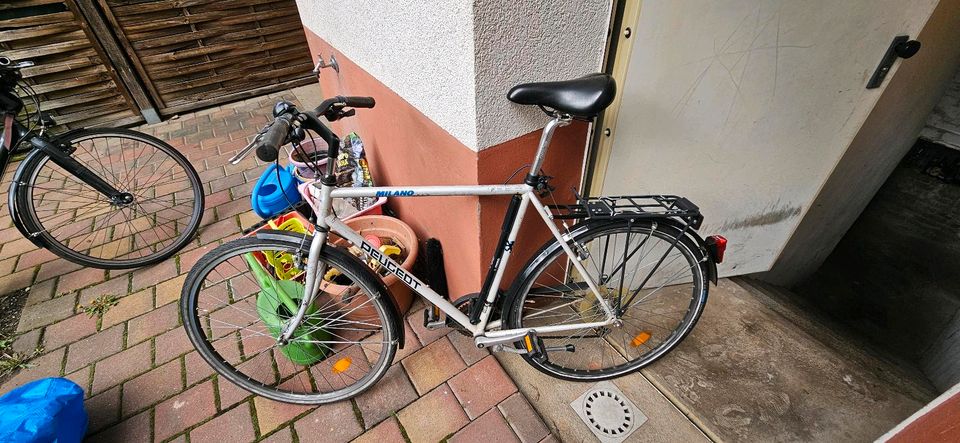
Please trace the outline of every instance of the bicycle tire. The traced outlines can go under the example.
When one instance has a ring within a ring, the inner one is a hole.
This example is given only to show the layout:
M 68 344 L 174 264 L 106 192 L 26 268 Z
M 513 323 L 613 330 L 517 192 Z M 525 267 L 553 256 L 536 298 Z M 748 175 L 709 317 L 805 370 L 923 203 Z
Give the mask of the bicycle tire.
M 125 206 L 112 205 L 101 195 L 56 164 L 43 151 L 35 151 L 26 159 L 17 175 L 21 180 L 13 185 L 18 214 L 25 227 L 45 247 L 62 258 L 85 266 L 106 269 L 129 269 L 156 264 L 174 255 L 194 238 L 202 218 L 204 206 L 204 194 L 199 175 L 185 156 L 168 144 L 147 134 L 125 129 L 87 129 L 66 133 L 57 143 L 75 148 L 73 157 L 119 189 L 135 195 L 135 201 Z M 137 167 L 137 171 L 107 169 L 111 167 Z M 142 189 L 138 187 L 141 181 L 154 187 Z M 149 176 L 141 177 L 139 172 L 149 172 Z
M 598 247 L 606 251 L 611 247 L 603 247 L 589 242 L 609 234 L 629 232 L 648 235 L 665 241 L 680 240 L 673 242 L 691 270 L 691 292 L 689 304 L 679 303 L 686 308 L 682 320 L 668 333 L 652 332 L 667 337 L 657 346 L 631 360 L 628 345 L 634 344 L 623 339 L 622 345 L 612 337 L 616 328 L 622 329 L 621 338 L 636 333 L 635 337 L 640 337 L 646 324 L 638 326 L 637 321 L 629 321 L 623 316 L 619 317 L 622 325 L 595 329 L 600 348 L 599 366 L 596 357 L 589 350 L 582 367 L 568 367 L 573 358 L 565 358 L 570 352 L 566 350 L 546 352 L 546 358 L 535 358 L 524 353 L 523 358 L 538 370 L 554 377 L 574 381 L 595 381 L 611 379 L 634 372 L 664 356 L 675 347 L 690 333 L 703 311 L 708 295 L 707 265 L 704 251 L 675 225 L 668 222 L 643 220 L 631 221 L 618 221 L 586 223 L 576 227 L 571 232 L 573 241 L 580 242 L 592 254 Z M 529 294 L 539 291 L 541 298 L 556 297 L 557 288 L 531 290 L 548 268 L 557 270 L 554 260 L 566 257 L 560 243 L 554 240 L 545 244 L 528 262 L 514 282 L 504 302 L 505 323 L 509 329 L 537 326 L 532 318 L 544 312 L 552 311 L 541 318 L 557 317 L 583 323 L 602 319 L 602 311 L 597 307 L 591 306 L 586 309 L 593 317 L 587 318 L 582 304 L 596 299 L 584 284 L 578 286 L 566 280 L 573 274 L 568 268 L 559 272 L 566 274 L 560 284 L 566 289 L 577 290 L 589 295 L 572 295 L 561 301 L 571 305 L 552 308 L 533 297 L 527 300 Z M 574 339 L 574 334 L 565 337 L 558 333 L 551 336 L 540 334 L 546 348 L 560 349 Z M 618 293 L 616 275 L 607 279 L 614 284 L 609 287 L 594 275 L 594 281 L 608 294 Z M 640 302 L 634 301 L 626 310 L 624 315 L 641 309 L 632 307 Z M 607 351 L 611 358 L 609 367 L 604 366 Z M 652 295 L 664 287 L 665 283 L 645 296 Z M 633 247 L 628 235 L 623 244 Z M 657 264 L 649 274 L 656 273 L 661 264 Z M 623 249 L 616 249 L 616 242 L 613 250 L 619 255 Z M 522 314 L 525 304 L 528 313 L 526 317 Z M 578 340 L 587 338 L 586 330 Z M 645 261 L 640 256 L 638 267 Z M 593 269 L 602 268 L 594 262 Z M 669 247 L 663 256 L 671 252 Z M 657 247 L 649 246 L 651 252 Z M 636 241 L 643 241 L 639 235 Z M 588 261 L 596 259 L 591 255 Z M 622 285 L 618 291 L 623 294 Z M 647 247 L 640 244 L 636 248 Z M 564 363 L 556 363 L 557 358 Z M 631 282 L 636 280 L 637 272 Z
M 319 260 L 330 267 L 336 268 L 362 290 L 379 320 L 380 332 L 371 334 L 373 344 L 382 346 L 380 352 L 370 353 L 366 339 L 347 345 L 316 362 L 298 363 L 281 359 L 275 332 L 271 331 L 273 343 L 265 343 L 266 348 L 254 352 L 246 342 L 258 329 L 244 327 L 236 332 L 244 356 L 233 355 L 231 345 L 222 342 L 234 332 L 214 332 L 214 326 L 228 323 L 217 319 L 218 310 L 230 314 L 242 310 L 245 297 L 236 295 L 245 281 L 224 278 L 222 273 L 213 274 L 218 267 L 245 254 L 257 251 L 281 251 L 308 256 L 309 238 L 296 235 L 274 231 L 255 237 L 243 238 L 224 243 L 202 257 L 188 275 L 184 283 L 180 303 L 181 317 L 188 337 L 201 356 L 220 376 L 250 392 L 280 402 L 316 405 L 339 401 L 354 397 L 371 387 L 384 376 L 391 365 L 403 332 L 399 316 L 382 282 L 366 265 L 344 250 L 330 246 L 323 247 Z M 328 392 L 296 392 L 295 388 L 318 389 L 323 385 L 320 378 L 332 378 L 328 372 L 348 355 L 348 368 L 359 367 L 356 346 L 364 357 L 368 370 L 365 374 L 355 372 L 356 382 Z M 210 300 L 223 304 L 216 297 L 200 294 L 205 289 L 216 293 L 218 283 L 204 287 L 210 276 L 223 279 L 231 291 L 229 304 L 211 310 Z M 261 358 L 267 359 L 275 377 L 269 384 L 264 378 L 255 380 L 249 363 Z M 320 313 L 335 312 L 339 315 L 332 320 L 340 325 L 347 321 L 339 319 L 358 309 L 354 307 L 347 311 L 318 309 Z M 321 328 L 332 328 L 336 344 L 346 335 L 328 322 Z M 259 297 L 265 297 L 266 291 L 261 290 L 253 297 L 261 322 Z M 345 323 L 349 325 L 373 324 L 373 317 L 367 315 L 362 322 Z M 295 344 L 308 334 L 293 337 L 291 343 Z M 238 269 L 237 277 L 248 271 Z M 371 362 L 371 354 L 375 355 L 376 361 Z M 306 340 L 301 343 L 319 343 Z M 247 353 L 257 354 L 251 358 Z

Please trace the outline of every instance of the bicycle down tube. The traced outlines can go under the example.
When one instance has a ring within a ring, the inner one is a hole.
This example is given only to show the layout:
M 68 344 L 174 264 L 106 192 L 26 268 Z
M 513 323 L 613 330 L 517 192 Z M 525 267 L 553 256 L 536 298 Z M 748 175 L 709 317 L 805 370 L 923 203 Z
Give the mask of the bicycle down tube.
M 515 243 L 527 206 L 531 203 L 554 236 L 558 240 L 577 271 L 585 277 L 586 282 L 606 314 L 606 321 L 510 330 L 487 331 L 487 329 L 499 326 L 499 322 L 489 323 L 493 304 L 513 248 L 503 248 L 502 256 L 493 276 L 492 284 L 484 295 L 484 307 L 477 324 L 472 324 L 467 316 L 415 276 L 400 267 L 398 263 L 378 250 L 334 215 L 327 215 L 322 222 L 318 219 L 318 226 L 336 233 L 384 265 L 386 269 L 414 291 L 435 305 L 474 336 L 503 337 L 534 329 L 539 333 L 555 332 L 605 326 L 615 322 L 615 314 L 601 295 L 597 286 L 553 222 L 549 211 L 541 202 L 531 186 L 526 184 L 506 185 L 432 186 L 394 187 L 341 188 L 328 189 L 324 186 L 308 184 L 312 191 L 319 191 L 321 213 L 333 198 L 374 197 L 382 196 L 399 197 L 509 195 L 519 195 L 521 200 L 507 238 L 507 245 Z M 320 271 L 307 269 L 307 294 L 316 294 L 318 282 L 314 276 Z M 317 253 L 326 241 L 325 233 L 319 232 L 312 239 L 310 264 L 316 247 Z M 300 324 L 296 316 L 290 324 Z

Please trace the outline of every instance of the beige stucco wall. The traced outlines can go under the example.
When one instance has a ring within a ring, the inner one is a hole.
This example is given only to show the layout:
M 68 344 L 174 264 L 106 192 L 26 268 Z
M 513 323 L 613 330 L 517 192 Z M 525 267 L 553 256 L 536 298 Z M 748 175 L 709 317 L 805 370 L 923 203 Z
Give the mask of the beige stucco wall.
M 728 275 L 767 271 L 773 264 L 843 156 L 884 90 L 865 90 L 864 85 L 896 34 L 918 34 L 938 1 L 934 0 L 852 0 L 840 1 L 738 0 L 643 2 L 614 137 L 615 141 L 602 191 L 606 194 L 633 193 L 680 193 L 700 205 L 707 219 L 701 232 L 724 234 L 730 244 L 721 274 Z

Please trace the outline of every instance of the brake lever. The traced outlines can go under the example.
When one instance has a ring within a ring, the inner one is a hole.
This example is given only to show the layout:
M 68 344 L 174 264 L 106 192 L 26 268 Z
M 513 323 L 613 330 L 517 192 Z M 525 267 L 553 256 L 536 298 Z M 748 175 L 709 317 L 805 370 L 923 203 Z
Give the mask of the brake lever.
M 262 133 L 257 135 L 254 140 L 250 142 L 247 146 L 242 149 L 234 156 L 229 159 L 228 164 L 235 165 L 242 161 L 253 149 L 260 140 Z
M 232 165 L 236 165 L 246 157 L 254 148 L 273 123 L 272 121 L 266 125 L 257 133 L 255 138 L 247 146 L 242 149 L 235 155 L 228 160 L 228 163 Z

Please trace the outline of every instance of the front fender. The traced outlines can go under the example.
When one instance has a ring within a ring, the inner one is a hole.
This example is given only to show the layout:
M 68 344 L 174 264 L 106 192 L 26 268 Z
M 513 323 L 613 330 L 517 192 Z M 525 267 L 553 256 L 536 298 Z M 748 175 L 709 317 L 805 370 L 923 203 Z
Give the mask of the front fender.
M 31 226 L 22 218 L 20 209 L 16 197 L 20 188 L 24 184 L 24 176 L 28 173 L 27 169 L 37 162 L 36 158 L 45 154 L 39 150 L 32 150 L 27 155 L 19 164 L 12 178 L 8 192 L 8 205 L 10 214 L 14 224 L 21 234 L 37 246 L 42 248 L 46 248 L 45 244 L 39 236 L 31 236 L 29 231 L 35 231 L 40 229 Z

